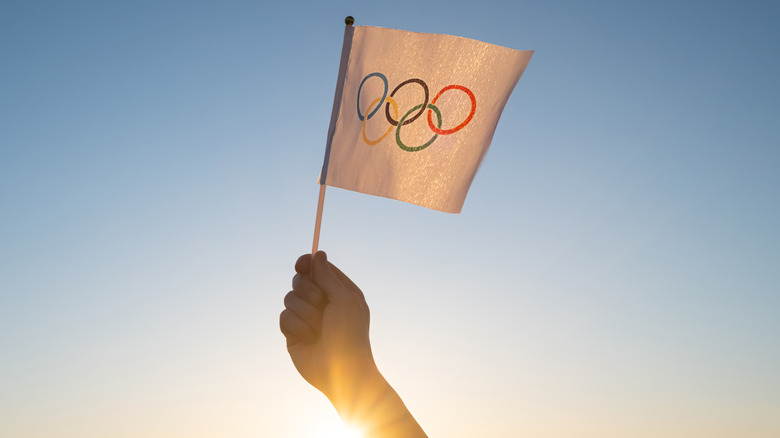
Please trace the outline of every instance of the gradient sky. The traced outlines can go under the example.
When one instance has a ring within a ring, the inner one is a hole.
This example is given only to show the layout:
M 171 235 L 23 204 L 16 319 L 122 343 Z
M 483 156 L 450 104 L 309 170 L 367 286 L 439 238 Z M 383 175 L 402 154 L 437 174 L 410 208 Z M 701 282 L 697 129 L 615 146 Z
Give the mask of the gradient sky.
M 462 36 L 536 53 L 508 103 L 461 215 L 450 215 L 394 201 L 336 189 L 327 190 L 321 247 L 365 292 L 372 311 L 372 337 L 378 364 L 431 437 L 635 438 L 640 437 L 780 437 L 780 42 L 778 2 L 669 1 L 279 2 L 1 2 L 0 7 L 0 436 L 22 438 L 322 437 L 336 417 L 327 400 L 298 376 L 286 353 L 278 322 L 297 256 L 310 249 L 321 167 L 346 14 L 358 24 Z

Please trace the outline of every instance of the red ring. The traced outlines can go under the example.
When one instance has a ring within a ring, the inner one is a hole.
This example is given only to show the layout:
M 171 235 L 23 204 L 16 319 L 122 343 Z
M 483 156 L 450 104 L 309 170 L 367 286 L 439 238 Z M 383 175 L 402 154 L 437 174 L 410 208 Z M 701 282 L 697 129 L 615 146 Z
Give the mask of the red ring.
M 440 96 L 446 91 L 453 89 L 461 90 L 469 96 L 471 101 L 471 110 L 464 122 L 454 128 L 446 130 L 440 129 L 433 125 L 432 116 L 432 110 L 428 110 L 427 120 L 430 129 L 434 132 L 440 135 L 447 135 L 458 131 L 465 127 L 471 120 L 475 114 L 476 106 L 476 99 L 473 93 L 466 87 L 459 85 L 449 85 L 440 90 L 431 102 L 431 104 L 435 104 Z

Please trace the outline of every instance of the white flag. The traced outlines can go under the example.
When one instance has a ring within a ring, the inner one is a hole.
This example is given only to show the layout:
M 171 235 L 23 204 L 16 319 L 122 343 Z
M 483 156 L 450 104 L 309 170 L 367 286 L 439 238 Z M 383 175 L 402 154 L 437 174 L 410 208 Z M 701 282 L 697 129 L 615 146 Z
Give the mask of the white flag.
M 365 26 L 347 26 L 326 151 L 320 182 L 327 185 L 390 198 L 450 213 L 460 213 L 470 185 L 489 146 L 503 108 L 534 51 L 519 51 L 464 38 L 439 34 L 428 34 Z

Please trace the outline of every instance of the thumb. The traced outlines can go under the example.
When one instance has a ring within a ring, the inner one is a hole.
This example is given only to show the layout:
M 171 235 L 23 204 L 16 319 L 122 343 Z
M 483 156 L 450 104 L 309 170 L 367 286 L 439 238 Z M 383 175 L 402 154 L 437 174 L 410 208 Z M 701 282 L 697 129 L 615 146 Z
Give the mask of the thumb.
M 324 293 L 330 302 L 336 304 L 350 298 L 353 293 L 350 288 L 355 285 L 342 273 L 329 262 L 328 262 L 326 253 L 322 251 L 318 251 L 312 258 L 311 264 L 309 268 L 309 273 L 310 277 Z M 342 280 L 342 276 L 347 279 L 347 283 Z

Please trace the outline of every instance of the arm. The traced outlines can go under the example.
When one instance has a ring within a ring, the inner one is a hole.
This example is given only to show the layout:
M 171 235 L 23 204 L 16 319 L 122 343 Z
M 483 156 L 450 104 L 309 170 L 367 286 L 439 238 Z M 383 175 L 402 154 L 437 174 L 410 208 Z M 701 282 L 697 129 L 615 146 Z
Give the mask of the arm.
M 331 402 L 344 422 L 362 428 L 366 438 L 414 438 L 426 436 L 401 399 L 380 373 L 374 361 L 369 338 L 369 310 L 362 292 L 348 277 L 327 260 L 324 251 L 313 256 L 309 254 L 299 257 L 295 267 L 297 273 L 293 279 L 293 289 L 285 298 L 285 309 L 280 316 L 280 329 L 287 339 L 287 349 L 296 368 L 305 380 L 322 392 Z

